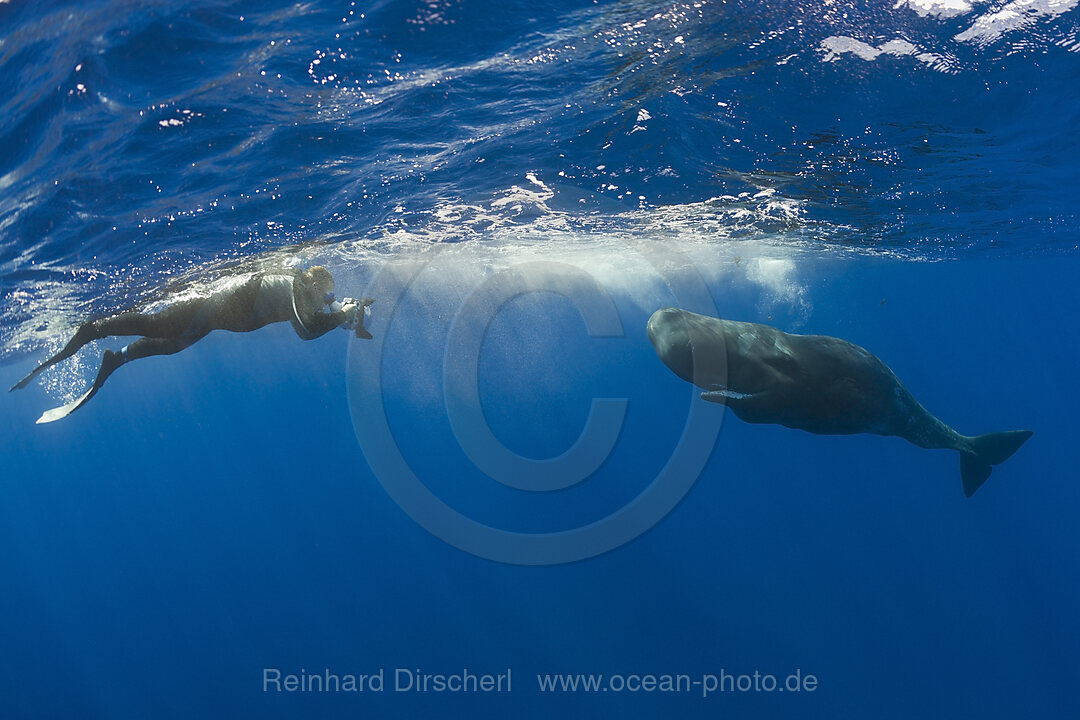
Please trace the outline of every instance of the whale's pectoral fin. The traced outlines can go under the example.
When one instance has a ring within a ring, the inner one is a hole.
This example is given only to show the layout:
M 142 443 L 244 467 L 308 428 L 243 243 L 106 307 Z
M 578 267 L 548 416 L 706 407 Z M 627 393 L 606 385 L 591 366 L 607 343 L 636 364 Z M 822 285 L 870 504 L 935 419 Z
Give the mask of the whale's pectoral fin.
M 731 401 L 745 399 L 751 397 L 751 394 L 741 393 L 725 388 L 715 388 L 715 389 L 701 393 L 701 398 L 707 401 L 722 404 L 731 404 Z
M 762 391 L 754 393 L 743 393 L 724 388 L 701 393 L 701 398 L 707 401 L 725 405 L 735 413 L 737 417 L 746 422 L 755 423 L 774 422 L 773 414 L 770 409 L 772 394 L 768 391 Z

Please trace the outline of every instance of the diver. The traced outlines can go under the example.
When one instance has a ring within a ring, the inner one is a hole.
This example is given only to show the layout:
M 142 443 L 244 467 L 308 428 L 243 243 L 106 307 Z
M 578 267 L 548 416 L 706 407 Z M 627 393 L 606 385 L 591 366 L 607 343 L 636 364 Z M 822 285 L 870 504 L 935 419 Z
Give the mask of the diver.
M 315 339 L 338 327 L 355 331 L 356 338 L 372 338 L 364 327 L 363 318 L 373 300 L 345 298 L 338 302 L 334 295 L 334 281 L 330 272 L 322 266 L 314 266 L 305 271 L 291 268 L 256 273 L 243 282 L 212 293 L 206 297 L 181 301 L 154 313 L 128 312 L 84 323 L 61 351 L 44 362 L 12 387 L 12 391 L 26 386 L 42 371 L 70 357 L 89 342 L 109 336 L 143 336 L 119 351 L 105 350 L 97 377 L 88 391 L 70 404 L 45 412 L 37 423 L 50 422 L 66 416 L 90 400 L 114 371 L 127 362 L 156 355 L 171 355 L 188 347 L 214 330 L 249 332 L 273 323 L 289 322 L 302 340 Z

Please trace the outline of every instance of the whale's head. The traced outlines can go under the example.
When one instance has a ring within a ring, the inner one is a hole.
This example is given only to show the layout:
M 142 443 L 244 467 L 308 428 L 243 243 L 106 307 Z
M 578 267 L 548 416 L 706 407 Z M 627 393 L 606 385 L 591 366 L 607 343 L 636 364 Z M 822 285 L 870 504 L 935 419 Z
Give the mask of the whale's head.
M 658 355 L 667 367 L 684 380 L 706 389 L 727 385 L 727 357 L 721 320 L 700 315 L 684 310 L 670 307 L 657 310 L 650 318 L 647 325 L 647 334 Z
M 661 360 L 679 377 L 689 382 L 693 382 L 693 349 L 690 328 L 686 320 L 685 311 L 675 308 L 663 308 L 652 314 L 647 324 L 647 334 Z

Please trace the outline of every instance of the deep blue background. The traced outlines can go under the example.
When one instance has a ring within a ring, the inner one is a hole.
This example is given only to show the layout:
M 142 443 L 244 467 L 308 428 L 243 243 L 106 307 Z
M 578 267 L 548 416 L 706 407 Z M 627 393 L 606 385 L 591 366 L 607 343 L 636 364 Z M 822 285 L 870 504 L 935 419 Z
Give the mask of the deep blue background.
M 346 294 L 361 289 L 379 266 L 436 242 L 476 243 L 475 263 L 586 253 L 593 268 L 619 264 L 622 240 L 661 236 L 723 261 L 723 271 L 701 266 L 722 315 L 847 338 L 879 354 L 930 410 L 965 434 L 1030 427 L 1036 436 L 969 501 L 961 494 L 956 455 L 874 436 L 824 437 L 727 418 L 710 463 L 687 498 L 651 532 L 615 552 L 569 566 L 524 569 L 474 558 L 431 537 L 394 504 L 369 469 L 351 424 L 346 355 L 366 350 L 342 332 L 305 344 L 282 326 L 243 336 L 215 333 L 184 353 L 125 366 L 87 408 L 52 426 L 32 421 L 89 379 L 100 348 L 88 348 L 84 365 L 1 400 L 0 428 L 0 708 L 11 717 L 258 717 L 655 715 L 755 717 L 1074 716 L 1080 652 L 1075 415 L 1077 188 L 1080 59 L 1073 16 L 1045 17 L 979 45 L 954 39 L 993 4 L 946 21 L 883 5 L 465 2 L 155 3 L 0 3 L 0 332 L 3 381 L 10 385 L 65 339 L 72 323 L 171 291 L 166 282 L 295 254 L 330 265 Z M 629 416 L 615 453 L 596 478 L 568 492 L 535 497 L 494 486 L 467 463 L 441 412 L 440 327 L 455 312 L 460 290 L 452 277 L 432 281 L 440 291 L 399 307 L 383 368 L 388 415 L 404 453 L 440 497 L 490 523 L 522 530 L 556 529 L 602 516 L 639 492 L 669 456 L 692 396 L 658 360 L 643 333 L 645 319 L 666 297 L 631 279 L 613 288 L 627 335 L 591 340 L 568 303 L 535 295 L 506 308 L 492 328 L 479 365 L 483 406 L 506 445 L 532 456 L 554 455 L 574 441 L 593 397 L 629 397 Z M 261 669 L 358 672 L 402 666 L 434 671 L 515 672 L 510 696 L 263 694 Z M 537 694 L 536 673 L 715 673 L 814 672 L 821 686 L 813 695 Z M 900 37 L 942 57 L 938 68 L 907 55 L 825 60 L 819 43 L 840 34 L 876 46 Z M 754 280 L 755 258 L 790 261 L 792 294 Z

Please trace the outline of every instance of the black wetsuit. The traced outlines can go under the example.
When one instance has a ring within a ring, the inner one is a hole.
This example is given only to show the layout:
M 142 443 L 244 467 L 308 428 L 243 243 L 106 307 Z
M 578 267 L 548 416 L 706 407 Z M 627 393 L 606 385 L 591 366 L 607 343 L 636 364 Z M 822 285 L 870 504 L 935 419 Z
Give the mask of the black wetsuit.
M 40 365 L 11 389 L 23 388 L 43 370 L 73 355 L 88 342 L 110 336 L 143 336 L 120 352 L 106 351 L 94 385 L 69 412 L 89 400 L 113 371 L 126 362 L 144 357 L 173 354 L 191 345 L 215 330 L 249 332 L 276 322 L 290 322 L 298 336 L 305 340 L 317 338 L 347 322 L 345 311 L 324 309 L 326 305 L 324 292 L 309 273 L 293 269 L 283 269 L 254 275 L 238 285 L 218 291 L 207 297 L 177 302 L 155 313 L 127 312 L 114 316 L 84 323 L 61 351 Z M 370 337 L 360 324 L 357 330 L 358 337 Z
M 172 354 L 189 346 L 214 330 L 249 332 L 276 322 L 290 322 L 298 336 L 305 340 L 314 339 L 340 326 L 347 319 L 342 311 L 322 311 L 325 305 L 321 292 L 298 269 L 255 274 L 241 285 L 216 292 L 208 297 L 182 301 L 153 314 L 130 312 L 83 324 L 71 342 L 78 342 L 77 349 L 87 342 L 108 336 L 143 336 L 125 350 L 126 360 L 155 355 Z

